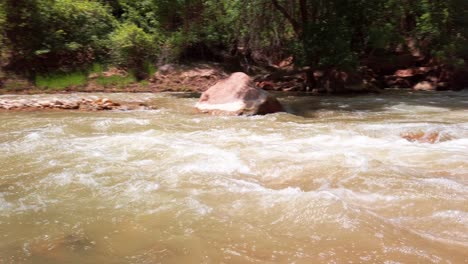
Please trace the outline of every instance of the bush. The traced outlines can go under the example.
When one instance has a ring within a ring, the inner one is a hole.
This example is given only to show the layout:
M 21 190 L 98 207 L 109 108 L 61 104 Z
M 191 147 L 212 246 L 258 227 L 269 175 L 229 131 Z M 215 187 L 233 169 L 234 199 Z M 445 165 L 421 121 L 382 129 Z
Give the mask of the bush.
M 84 69 L 95 60 L 106 53 L 106 41 L 108 34 L 115 28 L 116 21 L 106 6 L 94 1 L 57 0 L 53 1 L 45 0 L 5 0 L 5 6 L 7 27 L 6 34 L 11 54 L 10 68 L 16 72 L 23 73 L 40 73 L 55 71 L 70 72 L 76 69 Z
M 86 85 L 87 79 L 86 74 L 79 72 L 74 72 L 76 73 L 62 74 L 40 75 L 35 76 L 35 82 L 36 86 L 40 88 L 44 88 L 54 90 L 61 90 L 69 87 Z
M 142 80 L 148 76 L 148 63 L 156 58 L 159 53 L 159 45 L 160 39 L 158 35 L 147 33 L 136 25 L 132 23 L 125 23 L 117 28 L 110 36 L 111 48 L 113 60 L 117 65 L 122 66 L 134 71 L 137 78 Z
M 107 77 L 102 76 L 97 78 L 96 81 L 97 84 L 104 87 L 113 87 L 124 88 L 129 85 L 133 83 L 136 83 L 137 81 L 134 75 L 130 73 L 126 76 L 117 76 L 119 75 Z

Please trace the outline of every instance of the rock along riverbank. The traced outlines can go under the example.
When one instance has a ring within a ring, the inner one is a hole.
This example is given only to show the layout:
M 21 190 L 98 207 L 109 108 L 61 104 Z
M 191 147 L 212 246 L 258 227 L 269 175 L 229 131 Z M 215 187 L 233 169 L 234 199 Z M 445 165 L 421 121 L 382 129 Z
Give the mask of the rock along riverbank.
M 107 98 L 99 98 L 95 99 L 83 98 L 78 99 L 20 99 L 4 100 L 0 99 L 0 110 L 26 111 L 31 110 L 67 110 L 90 111 L 121 110 L 119 111 L 134 110 L 149 110 L 153 108 L 143 103 L 135 102 L 115 102 Z

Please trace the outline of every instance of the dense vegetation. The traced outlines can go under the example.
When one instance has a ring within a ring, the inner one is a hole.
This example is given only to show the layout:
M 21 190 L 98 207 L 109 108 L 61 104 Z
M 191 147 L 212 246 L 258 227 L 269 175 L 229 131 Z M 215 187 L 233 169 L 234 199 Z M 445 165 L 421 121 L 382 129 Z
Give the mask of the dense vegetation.
M 245 71 L 252 65 L 272 66 L 291 56 L 297 67 L 307 66 L 312 69 L 329 69 L 356 70 L 361 66 L 379 65 L 374 71 L 392 71 L 399 66 L 399 58 L 404 55 L 411 56 L 412 66 L 431 65 L 444 65 L 453 69 L 464 68 L 468 58 L 468 3 L 464 0 L 286 0 L 90 0 L 3 0 L 0 4 L 0 62 L 3 70 L 32 79 L 38 74 L 89 70 L 93 64 L 114 65 L 132 70 L 139 79 L 147 78 L 152 66 L 169 62 L 178 62 L 190 60 L 211 60 L 225 62 Z M 394 66 L 385 68 L 386 63 Z

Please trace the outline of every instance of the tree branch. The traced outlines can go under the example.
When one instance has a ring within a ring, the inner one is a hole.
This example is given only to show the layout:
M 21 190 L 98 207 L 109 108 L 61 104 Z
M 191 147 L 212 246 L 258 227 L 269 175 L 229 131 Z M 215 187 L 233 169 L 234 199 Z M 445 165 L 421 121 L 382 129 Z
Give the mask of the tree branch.
M 291 14 L 289 14 L 287 10 L 281 5 L 279 3 L 277 0 L 272 0 L 272 2 L 275 8 L 284 15 L 286 19 L 290 22 L 293 28 L 293 29 L 298 36 L 302 34 L 302 29 L 299 23 L 293 18 Z
M 308 21 L 308 15 L 307 4 L 307 0 L 300 0 L 300 10 L 301 14 L 302 24 L 303 27 L 307 27 Z

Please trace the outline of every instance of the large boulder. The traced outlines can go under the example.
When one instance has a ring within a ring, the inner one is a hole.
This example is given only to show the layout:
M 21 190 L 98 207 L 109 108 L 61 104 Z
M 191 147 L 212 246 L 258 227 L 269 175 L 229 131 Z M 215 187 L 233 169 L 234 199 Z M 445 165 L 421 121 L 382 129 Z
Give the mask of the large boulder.
M 200 112 L 215 114 L 240 115 L 260 115 L 284 111 L 282 105 L 271 95 L 265 91 L 256 87 L 252 79 L 247 74 L 240 72 L 236 72 L 226 79 L 218 81 L 215 85 L 211 87 L 201 95 L 199 102 L 195 106 Z

